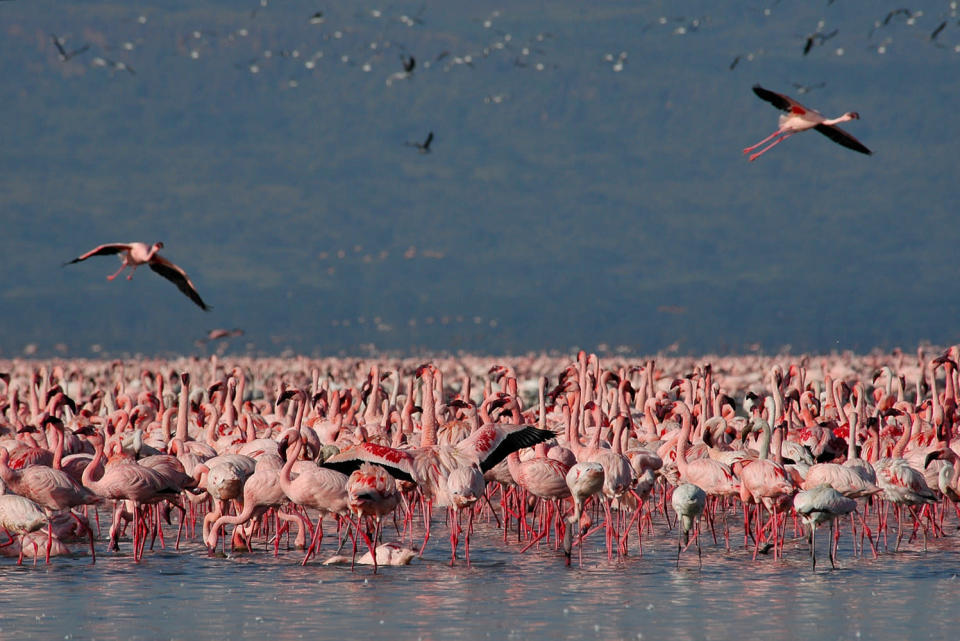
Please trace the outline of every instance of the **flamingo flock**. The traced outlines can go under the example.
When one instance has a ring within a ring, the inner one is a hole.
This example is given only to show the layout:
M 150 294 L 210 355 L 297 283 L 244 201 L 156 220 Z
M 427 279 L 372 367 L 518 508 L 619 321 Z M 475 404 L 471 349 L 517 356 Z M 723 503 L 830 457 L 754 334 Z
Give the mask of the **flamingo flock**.
M 579 352 L 573 359 L 537 356 L 495 362 L 477 357 L 439 358 L 430 362 L 278 359 L 113 361 L 0 361 L 0 526 L 7 535 L 2 554 L 49 562 L 58 555 L 86 553 L 95 563 L 98 543 L 137 562 L 157 546 L 178 548 L 187 539 L 215 554 L 298 547 L 303 566 L 312 560 L 378 566 L 406 564 L 423 555 L 436 528 L 447 529 L 450 564 L 472 564 L 471 537 L 478 524 L 500 531 L 501 543 L 519 554 L 533 550 L 562 562 L 619 562 L 627 556 L 643 558 L 651 535 L 675 533 L 677 566 L 685 566 L 682 551 L 695 542 L 699 557 L 743 551 L 755 561 L 787 562 L 798 547 L 806 550 L 816 571 L 817 526 L 830 524 L 829 560 L 836 568 L 841 532 L 846 532 L 853 557 L 889 555 L 951 536 L 945 519 L 960 516 L 960 467 L 952 432 L 958 418 L 958 345 L 934 354 L 801 357 L 660 358 L 632 362 Z M 743 522 L 742 541 L 730 532 Z

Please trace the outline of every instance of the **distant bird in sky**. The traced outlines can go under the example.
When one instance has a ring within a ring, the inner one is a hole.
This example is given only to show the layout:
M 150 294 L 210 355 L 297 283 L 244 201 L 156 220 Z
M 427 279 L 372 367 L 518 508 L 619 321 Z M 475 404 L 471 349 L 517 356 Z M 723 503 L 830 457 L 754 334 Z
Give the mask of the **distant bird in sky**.
M 50 34 L 52 40 L 59 53 L 60 59 L 65 62 L 70 60 L 72 58 L 83 53 L 89 49 L 89 44 L 86 44 L 79 48 L 70 52 L 66 51 L 63 46 L 63 41 L 55 34 Z
M 408 146 L 415 147 L 422 153 L 430 153 L 430 146 L 434 137 L 433 131 L 430 131 L 425 139 L 422 143 L 414 141 L 409 141 L 405 144 Z
M 241 336 L 244 334 L 244 330 L 239 328 L 229 329 L 221 329 L 219 328 L 209 331 L 204 340 L 207 341 L 211 341 L 226 338 Z
M 869 155 L 871 151 L 851 135 L 835 125 L 840 123 L 860 118 L 858 112 L 848 112 L 836 118 L 828 119 L 818 112 L 802 105 L 788 96 L 764 89 L 757 84 L 752 88 L 756 95 L 786 113 L 780 116 L 778 130 L 757 143 L 742 150 L 746 154 L 775 138 L 775 140 L 757 153 L 750 155 L 749 160 L 753 161 L 758 157 L 796 133 L 811 129 L 815 129 L 835 142 L 850 149 Z
M 131 243 L 114 243 L 101 245 L 70 261 L 64 262 L 63 266 L 83 261 L 94 256 L 117 254 L 121 254 L 122 265 L 118 271 L 106 278 L 111 281 L 119 275 L 125 268 L 130 267 L 131 271 L 126 280 L 131 280 L 137 267 L 144 264 L 148 264 L 151 270 L 175 284 L 181 292 L 188 296 L 191 300 L 205 311 L 209 311 L 209 306 L 203 301 L 192 282 L 183 269 L 163 257 L 157 252 L 164 247 L 163 242 L 157 242 L 150 246 L 140 242 Z
M 132 75 L 136 75 L 136 71 L 126 63 L 99 56 L 92 60 L 94 65 L 94 66 L 103 67 L 109 67 L 113 70 L 125 71 Z
M 929 38 L 930 41 L 934 41 L 937 37 L 943 30 L 946 27 L 947 23 L 946 21 L 942 21 L 933 31 L 930 35 Z
M 801 83 L 794 82 L 792 85 L 797 91 L 801 95 L 826 86 L 826 82 L 820 82 L 815 84 L 809 85 L 805 85 Z
M 322 11 L 317 11 L 309 18 L 309 23 L 314 24 L 320 24 L 324 22 L 324 15 Z
M 808 35 L 805 40 L 805 44 L 803 50 L 803 55 L 806 56 L 812 49 L 815 45 L 824 43 L 838 34 L 838 28 L 829 33 L 818 32 Z

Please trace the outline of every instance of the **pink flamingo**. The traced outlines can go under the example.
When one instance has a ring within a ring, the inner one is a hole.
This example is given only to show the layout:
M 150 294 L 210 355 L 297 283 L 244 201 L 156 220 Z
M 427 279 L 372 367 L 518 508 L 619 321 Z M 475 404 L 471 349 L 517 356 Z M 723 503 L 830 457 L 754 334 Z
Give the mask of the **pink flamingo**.
M 570 562 L 572 547 L 575 542 L 573 532 L 575 527 L 579 529 L 575 540 L 581 543 L 580 551 L 580 560 L 582 565 L 582 538 L 589 531 L 592 521 L 588 513 L 583 511 L 586 501 L 592 496 L 602 493 L 604 482 L 604 468 L 599 462 L 579 462 L 571 466 L 565 478 L 566 483 L 574 503 L 574 512 L 567 520 L 567 525 L 564 532 L 564 550 L 567 566 Z
M 78 484 L 65 472 L 45 466 L 35 465 L 19 470 L 14 470 L 8 467 L 9 453 L 0 447 L 0 479 L 15 493 L 30 499 L 43 507 L 49 515 L 83 505 L 93 505 L 99 500 L 94 493 Z M 92 557 L 95 561 L 93 533 L 88 527 Z M 52 527 L 48 539 L 48 552 L 52 544 Z
M 221 515 L 214 523 L 206 539 L 207 549 L 211 552 L 216 550 L 220 529 L 227 524 L 238 525 L 245 524 L 262 515 L 272 508 L 278 519 L 298 524 L 297 545 L 301 545 L 301 541 L 305 536 L 304 531 L 309 528 L 304 517 L 298 513 L 291 514 L 281 513 L 278 509 L 287 499 L 280 484 L 279 476 L 284 463 L 278 455 L 266 454 L 257 459 L 255 472 L 243 484 L 243 509 L 238 515 Z M 280 535 L 278 530 L 273 551 L 278 555 Z
M 322 540 L 322 520 L 325 514 L 344 515 L 348 508 L 348 496 L 346 488 L 348 477 L 344 474 L 335 470 L 319 467 L 310 461 L 298 461 L 304 443 L 295 429 L 286 431 L 281 440 L 281 458 L 285 457 L 285 462 L 279 473 L 279 481 L 281 489 L 292 502 L 303 507 L 319 510 L 316 528 L 301 565 L 305 565 Z M 291 476 L 295 466 L 298 473 L 296 477 Z
M 12 535 L 17 534 L 21 539 L 17 565 L 21 564 L 23 556 L 23 537 L 42 528 L 44 524 L 48 522 L 48 517 L 38 504 L 28 498 L 17 495 L 0 495 L 0 526 L 8 532 L 9 541 L 1 545 L 5 547 L 15 542 Z M 36 549 L 34 558 L 36 560 Z
M 125 460 L 108 464 L 105 468 L 103 476 L 98 480 L 93 479 L 93 474 L 103 456 L 103 446 L 102 439 L 96 439 L 94 457 L 85 469 L 82 478 L 83 485 L 101 497 L 107 499 L 132 502 L 134 523 L 133 542 L 134 559 L 137 563 L 141 559 L 146 536 L 144 529 L 146 525 L 145 518 L 142 513 L 142 506 L 156 501 L 164 494 L 172 497 L 177 493 L 166 489 L 166 480 L 156 471 Z M 119 536 L 118 510 L 115 511 L 111 535 L 112 546 L 117 546 L 116 537 Z
M 741 462 L 739 474 L 741 482 L 741 498 L 744 503 L 745 538 L 750 529 L 748 499 L 757 505 L 757 532 L 755 536 L 754 559 L 758 550 L 761 538 L 760 525 L 760 504 L 764 505 L 771 513 L 771 521 L 774 545 L 774 557 L 779 556 L 777 531 L 778 519 L 777 511 L 781 502 L 795 493 L 796 488 L 781 462 L 768 460 L 771 436 L 771 429 L 769 423 L 762 419 L 757 419 L 762 434 L 758 459 Z M 774 449 L 779 459 L 779 438 L 777 445 Z
M 778 129 L 769 136 L 757 143 L 744 149 L 743 153 L 748 153 L 775 138 L 776 140 L 760 151 L 749 156 L 749 160 L 753 161 L 758 157 L 796 133 L 811 129 L 815 129 L 838 144 L 858 152 L 870 155 L 871 151 L 850 134 L 835 125 L 860 118 L 858 112 L 848 112 L 836 118 L 828 119 L 818 112 L 802 105 L 788 96 L 764 89 L 757 84 L 752 88 L 756 95 L 786 113 L 780 116 Z
M 704 490 L 708 496 L 717 498 L 739 496 L 740 492 L 740 482 L 729 466 L 709 458 L 702 458 L 688 461 L 686 457 L 689 436 L 692 426 L 692 415 L 688 406 L 681 399 L 674 403 L 673 412 L 681 416 L 681 430 L 676 445 L 676 461 L 680 480 L 694 484 Z M 726 524 L 726 513 L 724 510 L 724 536 L 727 547 L 729 548 L 729 534 Z
M 149 265 L 150 269 L 171 282 L 197 305 L 205 311 L 209 311 L 209 306 L 203 301 L 192 282 L 184 270 L 158 253 L 164 246 L 162 242 L 157 242 L 150 246 L 140 242 L 131 243 L 111 243 L 101 245 L 63 264 L 64 266 L 82 261 L 94 256 L 117 254 L 122 254 L 122 265 L 118 271 L 106 278 L 111 281 L 119 275 L 125 268 L 130 267 L 131 270 L 126 279 L 131 280 L 137 267 L 145 264 Z
M 468 567 L 470 566 L 470 536 L 473 529 L 474 511 L 473 506 L 485 496 L 486 484 L 483 473 L 478 465 L 471 465 L 459 467 L 451 471 L 446 480 L 447 493 L 450 498 L 449 515 L 451 534 L 451 565 L 455 563 L 459 536 L 462 530 L 461 515 L 465 510 L 468 515 L 468 521 L 465 538 L 465 557 Z
M 349 509 L 357 516 L 357 532 L 363 536 L 373 557 L 373 570 L 376 574 L 378 566 L 375 549 L 380 539 L 382 518 L 392 512 L 400 502 L 400 494 L 396 486 L 396 481 L 382 466 L 364 463 L 349 476 L 346 485 Z M 362 521 L 363 517 L 373 517 L 375 524 L 372 540 L 363 530 Z M 356 542 L 354 538 L 354 556 L 356 552 Z

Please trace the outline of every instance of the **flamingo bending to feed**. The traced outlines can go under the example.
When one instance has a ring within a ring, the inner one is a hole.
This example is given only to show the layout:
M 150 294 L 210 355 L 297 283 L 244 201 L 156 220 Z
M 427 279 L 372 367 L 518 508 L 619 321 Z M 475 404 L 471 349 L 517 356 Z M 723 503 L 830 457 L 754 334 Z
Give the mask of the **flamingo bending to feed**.
M 122 264 L 118 271 L 106 278 L 111 281 L 118 276 L 125 268 L 130 267 L 131 270 L 126 279 L 131 280 L 137 267 L 146 264 L 154 271 L 177 286 L 179 290 L 205 311 L 209 311 L 210 307 L 203 301 L 192 282 L 184 270 L 158 253 L 164 246 L 162 242 L 157 242 L 150 246 L 140 242 L 131 243 L 110 243 L 101 245 L 63 264 L 63 266 L 83 261 L 93 256 L 116 254 L 123 254 L 121 258 Z
M 684 545 L 689 545 L 689 533 L 697 523 L 696 529 L 694 530 L 698 553 L 698 563 L 702 568 L 702 554 L 699 542 L 699 519 L 705 509 L 707 496 L 703 489 L 693 483 L 683 482 L 673 490 L 671 501 L 672 506 L 679 519 L 677 565 L 679 567 L 680 554 Z
M 573 531 L 574 527 L 579 527 L 577 541 L 581 543 L 580 550 L 580 560 L 582 565 L 582 538 L 588 532 L 592 522 L 590 515 L 582 509 L 589 498 L 602 492 L 605 478 L 604 466 L 597 462 L 579 462 L 572 465 L 566 475 L 565 480 L 574 503 L 574 513 L 568 517 L 563 542 L 567 565 L 569 565 L 574 541 Z
M 12 534 L 18 534 L 21 538 L 18 560 L 18 565 L 22 563 L 23 553 L 23 537 L 42 528 L 48 521 L 47 515 L 40 506 L 28 498 L 13 494 L 0 495 L 0 527 L 8 533 L 9 541 L 0 545 L 4 547 L 15 542 Z M 37 552 L 35 548 L 34 559 L 36 560 Z M 33 543 L 36 549 L 36 542 Z
M 749 156 L 749 160 L 753 161 L 758 157 L 796 133 L 811 129 L 815 129 L 835 142 L 845 147 L 870 156 L 871 151 L 850 134 L 835 125 L 860 118 L 858 112 L 848 112 L 836 118 L 828 119 L 815 110 L 806 107 L 789 97 L 754 85 L 753 90 L 756 95 L 786 113 L 780 116 L 778 129 L 758 143 L 744 149 L 742 153 L 748 153 L 774 139 L 774 141 L 760 151 Z

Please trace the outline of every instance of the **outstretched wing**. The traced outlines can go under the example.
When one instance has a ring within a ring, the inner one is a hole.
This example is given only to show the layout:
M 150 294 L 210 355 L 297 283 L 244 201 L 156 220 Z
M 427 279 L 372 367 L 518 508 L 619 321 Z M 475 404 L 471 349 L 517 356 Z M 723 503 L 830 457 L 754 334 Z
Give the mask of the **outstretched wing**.
M 110 244 L 103 244 L 70 261 L 64 262 L 63 265 L 73 264 L 87 259 L 93 256 L 102 255 L 108 255 L 121 253 L 129 250 L 132 245 L 125 243 L 114 243 Z
M 758 85 L 754 85 L 753 90 L 757 96 L 773 105 L 778 109 L 785 111 L 790 111 L 793 106 L 801 107 L 804 111 L 808 111 L 805 107 L 787 96 L 765 89 Z
M 339 471 L 344 474 L 349 475 L 364 463 L 372 463 L 385 468 L 393 476 L 397 479 L 412 482 L 419 484 L 412 456 L 407 452 L 398 449 L 369 442 L 363 442 L 345 451 L 325 459 L 319 466 Z
M 858 152 L 869 155 L 873 153 L 866 147 L 850 134 L 836 126 L 832 125 L 817 124 L 815 129 L 835 142 L 843 146 Z
M 191 300 L 205 311 L 209 311 L 209 307 L 201 298 L 192 282 L 189 278 L 184 270 L 166 259 L 158 255 L 154 255 L 149 264 L 150 268 L 155 272 L 175 284 L 179 290 L 190 298 Z
M 66 60 L 68 56 L 61 43 L 59 39 L 55 34 L 51 34 L 51 38 L 57 49 L 61 57 L 61 59 Z
M 478 461 L 481 471 L 486 472 L 494 467 L 513 452 L 548 440 L 556 436 L 553 432 L 530 426 L 487 425 L 481 428 L 469 437 L 457 445 L 457 449 Z

